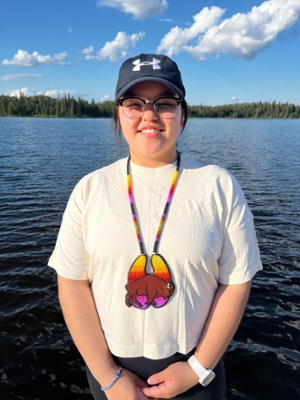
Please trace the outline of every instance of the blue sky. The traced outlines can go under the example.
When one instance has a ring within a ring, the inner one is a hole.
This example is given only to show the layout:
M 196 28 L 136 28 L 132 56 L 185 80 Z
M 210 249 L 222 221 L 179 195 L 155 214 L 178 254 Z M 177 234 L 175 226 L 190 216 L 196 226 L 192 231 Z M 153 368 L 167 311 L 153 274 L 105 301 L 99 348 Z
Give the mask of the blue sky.
M 276 101 L 300 104 L 300 0 L 208 0 L 204 1 L 196 0 L 177 1 L 173 0 L 27 0 L 0 0 L 0 94 L 17 95 L 21 90 L 25 95 L 44 94 L 54 96 L 69 93 L 73 96 L 98 101 L 113 100 L 116 80 L 120 65 L 125 59 L 143 52 L 168 54 L 179 64 L 187 92 L 188 104 L 222 105 L 232 102 Z

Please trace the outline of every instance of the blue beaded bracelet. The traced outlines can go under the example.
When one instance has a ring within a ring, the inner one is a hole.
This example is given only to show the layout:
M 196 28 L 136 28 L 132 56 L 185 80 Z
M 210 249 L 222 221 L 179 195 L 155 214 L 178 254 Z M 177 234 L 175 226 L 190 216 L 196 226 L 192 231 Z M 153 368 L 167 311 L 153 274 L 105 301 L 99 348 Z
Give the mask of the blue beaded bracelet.
M 115 378 L 108 386 L 103 388 L 102 386 L 101 388 L 102 391 L 106 391 L 111 388 L 120 377 L 122 369 L 122 368 L 120 365 L 119 371 L 114 373 L 115 377 Z

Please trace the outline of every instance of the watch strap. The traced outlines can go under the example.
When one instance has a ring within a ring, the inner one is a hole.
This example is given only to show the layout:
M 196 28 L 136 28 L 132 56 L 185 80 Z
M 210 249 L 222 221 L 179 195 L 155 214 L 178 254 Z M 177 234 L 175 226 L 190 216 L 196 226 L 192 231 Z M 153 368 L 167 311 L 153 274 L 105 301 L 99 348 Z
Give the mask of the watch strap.
M 204 386 L 206 386 L 215 378 L 215 374 L 212 370 L 204 368 L 202 365 L 193 354 L 188 360 L 189 364 L 198 376 L 199 378 L 199 383 Z

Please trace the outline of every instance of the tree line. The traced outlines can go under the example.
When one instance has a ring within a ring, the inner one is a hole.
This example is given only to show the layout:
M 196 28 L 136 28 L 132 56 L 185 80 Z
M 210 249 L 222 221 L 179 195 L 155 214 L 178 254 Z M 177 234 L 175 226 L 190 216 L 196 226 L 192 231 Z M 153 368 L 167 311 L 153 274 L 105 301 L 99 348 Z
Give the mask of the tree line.
M 114 105 L 114 101 L 106 101 L 97 103 L 93 100 L 89 102 L 81 98 L 76 98 L 69 96 L 71 95 L 54 98 L 42 95 L 30 96 L 24 96 L 21 92 L 20 97 L 0 95 L 0 116 L 52 117 L 88 117 L 92 118 L 107 117 L 111 117 Z
M 289 103 L 288 102 L 284 103 L 274 101 L 272 102 L 262 102 L 242 103 L 238 103 L 216 106 L 206 106 L 202 105 L 196 106 L 189 106 L 189 117 L 214 118 L 300 118 L 300 106 Z
M 0 95 L 0 116 L 55 117 L 87 117 L 91 118 L 112 117 L 115 102 L 110 100 L 96 103 L 94 100 L 89 101 L 79 98 L 75 99 L 69 95 L 55 98 L 43 95 L 27 96 L 20 94 L 20 97 Z M 193 105 L 189 105 L 189 116 L 201 118 L 300 118 L 300 106 L 289 103 L 282 103 L 274 101 L 269 102 L 235 103 L 217 106 Z

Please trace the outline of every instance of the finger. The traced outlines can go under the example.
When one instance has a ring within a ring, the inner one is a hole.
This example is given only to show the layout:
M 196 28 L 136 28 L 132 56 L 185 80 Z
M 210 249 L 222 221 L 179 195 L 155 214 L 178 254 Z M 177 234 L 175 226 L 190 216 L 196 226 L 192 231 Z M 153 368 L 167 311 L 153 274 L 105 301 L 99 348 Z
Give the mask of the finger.
M 166 378 L 166 377 L 163 371 L 162 372 L 155 374 L 151 376 L 147 379 L 147 381 L 149 385 L 156 385 L 163 382 Z
M 150 400 L 158 400 L 157 397 L 154 397 L 151 395 L 148 396 L 148 395 L 144 393 L 145 388 L 140 388 L 142 396 L 143 396 L 142 399 L 148 400 L 152 399 Z
M 141 389 L 145 396 L 152 398 L 160 398 L 164 396 L 165 394 L 165 389 L 164 385 L 160 385 L 158 386 L 154 386 L 143 388 Z

